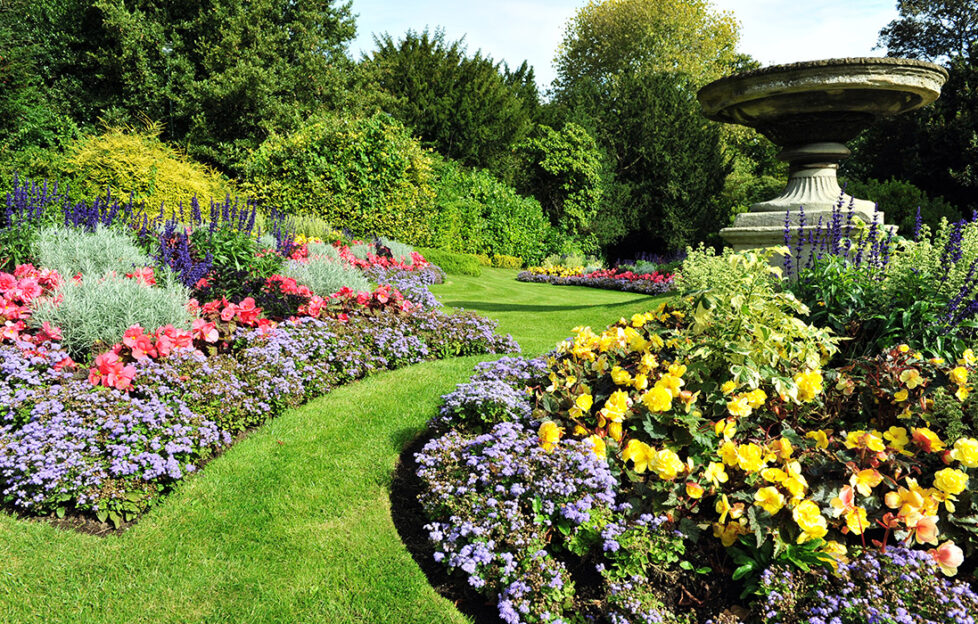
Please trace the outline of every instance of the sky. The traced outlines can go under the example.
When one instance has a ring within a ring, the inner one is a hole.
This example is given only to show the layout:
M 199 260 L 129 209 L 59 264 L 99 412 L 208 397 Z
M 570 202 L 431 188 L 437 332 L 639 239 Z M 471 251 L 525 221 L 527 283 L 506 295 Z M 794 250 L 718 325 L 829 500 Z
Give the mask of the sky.
M 513 69 L 526 60 L 534 67 L 537 81 L 543 87 L 554 79 L 552 61 L 566 23 L 587 0 L 483 0 L 476 2 L 460 2 L 449 0 L 353 0 L 353 12 L 357 14 L 357 37 L 349 48 L 356 59 L 374 49 L 373 35 L 387 32 L 397 40 L 408 30 L 443 27 L 449 42 L 465 37 L 470 55 L 479 49 L 497 61 L 503 60 Z M 884 50 L 874 50 L 879 30 L 897 17 L 896 0 L 821 0 L 817 2 L 774 0 L 712 0 L 715 9 L 731 11 L 741 24 L 741 51 L 749 54 L 765 65 L 850 56 L 883 56 Z

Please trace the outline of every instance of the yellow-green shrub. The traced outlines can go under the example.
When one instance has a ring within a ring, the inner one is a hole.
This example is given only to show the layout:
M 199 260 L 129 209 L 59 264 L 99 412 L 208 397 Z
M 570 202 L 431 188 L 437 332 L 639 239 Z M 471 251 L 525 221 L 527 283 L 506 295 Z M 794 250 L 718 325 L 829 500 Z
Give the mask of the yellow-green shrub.
M 493 266 L 493 262 L 491 258 L 486 254 L 472 254 L 475 255 L 480 265 L 484 266 L 489 267 Z
M 144 203 L 147 215 L 153 217 L 160 214 L 162 205 L 165 215 L 170 216 L 181 202 L 186 207 L 195 194 L 204 207 L 213 199 L 219 201 L 236 192 L 230 181 L 206 165 L 194 161 L 182 152 L 164 143 L 160 138 L 160 126 L 149 123 L 145 129 L 139 130 L 129 127 L 110 127 L 103 134 L 84 137 L 72 145 L 65 159 L 65 169 L 72 181 L 72 190 L 80 197 L 89 198 L 97 196 L 110 186 L 116 196 L 134 195 L 136 202 Z
M 496 254 L 492 256 L 492 266 L 503 268 L 521 268 L 523 265 L 523 259 L 515 256 L 500 254 Z
M 290 215 L 316 215 L 338 228 L 347 227 L 356 237 L 387 236 L 414 245 L 429 244 L 431 237 L 428 225 L 434 196 L 431 159 L 422 147 L 399 122 L 384 113 L 367 118 L 312 117 L 289 135 L 272 135 L 252 154 L 245 166 L 247 191 L 268 207 L 278 209 Z

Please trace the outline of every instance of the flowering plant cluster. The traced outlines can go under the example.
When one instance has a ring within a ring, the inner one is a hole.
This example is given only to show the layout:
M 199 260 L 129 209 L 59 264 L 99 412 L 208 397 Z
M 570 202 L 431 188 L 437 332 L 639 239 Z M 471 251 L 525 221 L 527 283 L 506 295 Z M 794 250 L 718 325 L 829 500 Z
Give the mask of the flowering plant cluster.
M 333 243 L 339 254 L 341 259 L 351 265 L 360 269 L 365 270 L 375 267 L 387 269 L 397 269 L 405 271 L 421 270 L 427 267 L 428 263 L 420 253 L 413 251 L 409 254 L 412 262 L 392 257 L 389 251 L 385 255 L 379 243 L 373 244 L 373 251 L 368 252 L 365 258 L 357 257 L 351 249 L 351 245 L 365 245 L 362 241 L 354 240 L 348 245 L 341 243 Z
M 709 290 L 618 321 L 600 333 L 581 326 L 547 358 L 547 371 L 517 382 L 515 390 L 530 390 L 531 416 L 508 407 L 507 396 L 486 379 L 448 395 L 438 424 L 472 432 L 503 419 L 533 429 L 541 452 L 554 455 L 582 445 L 611 470 L 616 504 L 627 501 L 639 512 L 665 518 L 659 529 L 680 535 L 677 547 L 607 539 L 627 534 L 628 521 L 605 523 L 593 509 L 560 534 L 578 535 L 592 522 L 600 524 L 604 592 L 625 592 L 611 622 L 672 621 L 666 613 L 679 605 L 655 579 L 669 578 L 695 591 L 690 569 L 713 576 L 712 588 L 735 583 L 745 599 L 755 596 L 751 621 L 796 622 L 972 621 L 975 616 L 971 555 L 978 549 L 978 503 L 972 493 L 978 461 L 978 406 L 972 393 L 978 361 L 969 348 L 950 358 L 932 356 L 901 343 L 864 357 L 837 359 L 839 341 L 828 330 L 805 323 L 808 308 L 770 278 L 769 253 L 748 252 L 723 256 L 738 271 Z M 458 529 L 461 514 L 450 517 L 436 507 L 431 518 L 445 524 L 439 536 Z M 643 564 L 620 567 L 618 576 L 606 574 L 620 550 Z M 771 583 L 788 576 L 800 583 L 791 601 Z M 597 555 L 572 539 L 562 546 L 587 562 Z M 698 621 L 731 621 L 717 611 L 697 610 Z M 544 621 L 533 608 L 512 621 Z M 824 604 L 838 582 L 844 585 L 840 600 Z M 881 573 L 881 588 L 868 584 Z M 705 604 L 704 596 L 694 596 L 693 604 Z M 460 474 L 456 486 L 470 483 Z
M 656 295 L 668 292 L 672 289 L 673 275 L 658 272 L 639 274 L 627 270 L 613 269 L 601 269 L 586 273 L 582 267 L 549 266 L 551 267 L 533 267 L 518 274 L 517 280 L 526 282 L 547 283 L 558 285 L 571 285 Z

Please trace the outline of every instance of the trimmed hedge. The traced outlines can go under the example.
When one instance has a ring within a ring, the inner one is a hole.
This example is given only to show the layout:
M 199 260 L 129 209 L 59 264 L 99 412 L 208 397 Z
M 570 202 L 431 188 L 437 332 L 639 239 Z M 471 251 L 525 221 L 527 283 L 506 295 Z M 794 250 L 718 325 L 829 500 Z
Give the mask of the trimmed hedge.
M 481 275 L 482 267 L 477 256 L 471 254 L 457 253 L 438 249 L 420 248 L 416 248 L 416 251 L 422 255 L 427 261 L 438 266 L 447 274 L 477 276 Z

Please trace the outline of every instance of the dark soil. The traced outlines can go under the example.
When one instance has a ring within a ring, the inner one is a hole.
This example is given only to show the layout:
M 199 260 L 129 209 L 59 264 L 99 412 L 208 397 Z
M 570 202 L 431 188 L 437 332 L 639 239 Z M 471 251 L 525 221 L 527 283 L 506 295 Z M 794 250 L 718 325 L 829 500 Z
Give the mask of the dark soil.
M 390 493 L 391 513 L 392 519 L 402 541 L 435 590 L 454 604 L 459 611 L 468 616 L 477 624 L 499 624 L 500 620 L 495 606 L 465 583 L 464 577 L 449 575 L 443 566 L 433 560 L 434 549 L 429 541 L 427 532 L 423 527 L 428 521 L 418 500 L 421 489 L 420 479 L 416 475 L 416 464 L 414 456 L 434 435 L 426 431 L 409 443 L 403 451 L 394 472 Z

